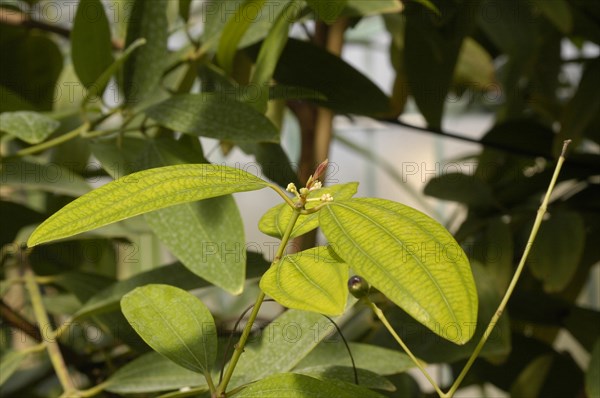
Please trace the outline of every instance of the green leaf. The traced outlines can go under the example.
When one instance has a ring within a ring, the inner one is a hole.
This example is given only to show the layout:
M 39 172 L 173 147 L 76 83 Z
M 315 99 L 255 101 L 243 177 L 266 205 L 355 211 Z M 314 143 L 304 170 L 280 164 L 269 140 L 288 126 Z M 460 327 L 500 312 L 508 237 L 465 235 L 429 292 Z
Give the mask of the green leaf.
M 546 354 L 535 359 L 529 363 L 525 369 L 521 372 L 516 380 L 511 387 L 510 392 L 511 396 L 516 397 L 531 397 L 540 396 L 541 389 L 547 377 L 553 363 L 553 358 L 551 354 Z
M 339 315 L 343 313 L 346 305 L 348 293 L 346 285 L 348 277 L 348 268 L 346 264 L 339 262 L 333 258 L 326 247 L 316 247 L 292 255 L 288 255 L 284 257 L 267 271 L 260 281 L 260 288 L 268 295 L 284 306 L 296 309 L 315 312 L 328 315 Z
M 99 274 L 80 271 L 75 271 L 58 275 L 54 277 L 54 283 L 73 293 L 81 303 L 85 302 L 97 293 L 105 288 L 115 281 L 111 278 Z M 98 241 L 93 243 L 99 243 Z
M 331 24 L 336 21 L 338 17 L 347 5 L 348 0 L 335 0 L 331 1 L 313 0 L 306 0 L 309 7 L 313 9 L 317 17 L 327 23 Z
M 273 320 L 262 332 L 262 337 L 246 345 L 244 355 L 240 358 L 230 386 L 237 386 L 261 379 L 276 373 L 282 373 L 290 371 L 324 339 L 333 335 L 337 331 L 328 319 L 316 313 L 295 310 L 291 309 L 285 312 Z
M 168 1 L 164 0 L 155 0 L 151 1 L 141 0 L 135 0 L 132 7 L 127 32 L 125 45 L 128 47 L 139 38 L 145 38 L 147 43 L 143 48 L 133 54 L 126 60 L 124 70 L 124 92 L 128 103 L 135 103 L 146 99 L 159 85 L 165 66 L 167 50 L 168 28 L 167 14 L 166 10 Z
M 216 59 L 227 74 L 231 74 L 233 67 L 233 63 L 239 43 L 253 21 L 257 20 L 258 16 L 261 14 L 261 10 L 265 3 L 265 0 L 245 0 L 237 10 L 234 16 L 226 22 L 221 35 L 217 52 Z
M 363 343 L 350 342 L 349 345 L 357 368 L 363 369 L 381 375 L 389 375 L 401 373 L 416 366 L 407 355 L 395 350 Z M 321 343 L 293 369 L 301 372 L 307 369 L 321 367 L 347 367 L 352 365 L 349 355 L 341 339 L 338 338 L 332 341 L 326 341 Z
M 555 0 L 551 1 L 535 0 L 533 4 L 538 8 L 541 13 L 559 29 L 562 33 L 567 34 L 571 32 L 573 25 L 573 17 L 569 3 L 565 0 Z
M 72 171 L 61 167 L 56 164 L 45 164 L 35 163 L 18 159 L 12 159 L 1 163 L 0 178 L 2 185 L 13 186 L 28 189 L 39 190 L 64 195 L 76 197 L 84 194 L 90 191 L 90 187 L 79 175 Z
M 372 0 L 368 1 L 360 0 L 347 0 L 347 8 L 341 14 L 345 16 L 365 16 L 392 13 L 398 13 L 402 11 L 403 7 L 402 3 L 398 0 Z
M 28 241 L 30 247 L 46 242 L 67 237 L 141 214 L 178 204 L 239 192 L 261 189 L 268 185 L 263 180 L 244 171 L 225 166 L 205 164 L 189 164 L 150 169 L 129 175 L 107 184 L 71 202 L 48 219 L 34 231 Z
M 243 398 L 318 398 L 326 397 L 349 398 L 355 398 L 356 396 L 345 390 L 336 386 L 329 382 L 322 381 L 308 376 L 297 374 L 285 373 L 268 377 L 261 380 L 246 387 L 236 394 L 236 397 Z
M 543 281 L 545 291 L 550 292 L 558 292 L 563 290 L 569 283 L 577 271 L 584 247 L 585 235 L 585 226 L 582 218 L 578 212 L 565 211 L 552 214 L 550 218 L 542 223 L 536 239 L 531 249 L 531 253 L 527 261 L 534 276 Z
M 294 372 L 302 374 L 321 380 L 336 384 L 340 381 L 350 384 L 354 384 L 355 380 L 354 369 L 350 366 L 319 366 L 311 368 L 307 368 Z M 386 378 L 375 373 L 364 369 L 356 369 L 360 387 L 388 391 L 395 391 L 395 386 L 388 380 Z M 342 388 L 345 386 L 341 384 Z
M 169 359 L 155 352 L 151 352 L 143 355 L 122 367 L 107 380 L 105 390 L 115 393 L 124 394 L 139 394 L 180 389 L 185 387 L 206 385 L 208 391 L 208 387 L 203 378 L 198 376 L 198 374 L 180 366 Z
M 421 9 L 419 4 L 408 3 L 406 9 L 406 18 L 404 60 L 404 64 L 410 90 L 420 111 L 426 119 L 429 126 L 435 128 L 440 128 L 445 101 L 454 74 L 454 70 L 463 41 L 474 25 L 474 18 L 477 14 L 479 1 L 455 2 L 436 1 L 432 2 L 439 8 L 442 17 L 435 17 Z
M 174 130 L 189 134 L 214 138 L 221 140 L 242 141 L 277 141 L 279 134 L 274 125 L 262 114 L 256 111 L 252 106 L 221 95 L 210 93 L 202 93 L 200 94 L 184 94 L 174 96 L 145 110 L 146 114 L 160 124 Z
M 262 44 L 250 82 L 250 86 L 258 88 L 259 92 L 259 97 L 254 101 L 249 102 L 260 112 L 263 113 L 267 110 L 267 103 L 269 99 L 269 90 L 267 89 L 280 56 L 288 40 L 289 28 L 294 19 L 301 9 L 296 2 L 291 0 L 283 9 L 278 16 L 273 25 L 266 38 Z
M 285 151 L 279 143 L 263 143 L 265 142 L 255 143 L 245 142 L 237 145 L 246 153 L 254 155 L 261 168 L 262 175 L 276 183 L 282 187 L 286 187 L 290 183 L 294 183 L 299 186 L 298 176 L 292 165 L 293 165 Z
M 278 238 L 282 237 L 292 215 L 293 211 L 288 204 L 282 203 L 268 210 L 263 216 L 259 222 L 259 229 L 266 234 Z M 358 187 L 358 183 L 354 182 L 324 188 L 310 193 L 308 198 L 318 198 L 325 194 L 331 194 L 335 201 L 349 199 L 355 195 Z M 311 231 L 319 226 L 319 217 L 317 212 L 309 215 L 300 215 L 291 234 L 291 238 L 299 236 Z M 310 209 L 320 204 L 319 202 L 308 202 L 305 208 Z
M 59 128 L 60 122 L 36 112 L 26 111 L 18 111 L 16 112 L 7 112 L 0 114 L 0 130 L 16 137 L 30 144 L 36 144 L 43 141 L 55 131 Z
M 441 199 L 455 201 L 477 208 L 489 208 L 497 205 L 491 187 L 479 178 L 460 173 L 448 173 L 432 179 L 428 183 L 423 192 L 426 195 L 432 196 Z
M 595 344 L 593 349 L 591 353 L 591 359 L 586 373 L 585 384 L 585 389 L 589 397 L 595 397 L 600 396 L 600 379 L 597 374 L 600 374 L 600 339 L 598 339 Z
M 57 44 L 48 36 L 36 30 L 30 30 L 24 37 L 6 41 L 1 44 L 1 53 L 11 55 L 0 57 L 0 85 L 4 86 L 10 93 L 14 93 L 22 97 L 22 99 L 32 104 L 39 110 L 52 110 L 56 97 L 57 82 L 63 67 L 63 56 Z
M 3 354 L 0 358 L 0 386 L 2 386 L 20 366 L 25 359 L 27 358 L 27 354 L 19 351 L 7 350 Z
M 178 263 L 164 266 L 137 274 L 125 280 L 116 282 L 89 298 L 73 317 L 79 319 L 119 309 L 119 303 L 122 297 L 127 293 L 138 287 L 155 283 L 162 283 L 178 287 L 182 289 L 187 290 L 208 286 L 207 282 L 201 279 L 191 272 L 184 266 Z
M 562 149 L 564 140 L 570 139 L 574 141 L 573 146 L 578 146 L 593 120 L 600 112 L 600 95 L 592 88 L 600 86 L 600 59 L 595 59 L 586 65 L 577 90 L 575 94 L 565 107 L 560 120 L 561 125 L 559 134 L 555 136 L 554 143 L 554 153 L 557 157 Z
M 97 79 L 90 87 L 86 95 L 82 101 L 84 105 L 101 94 L 111 78 L 124 64 L 133 52 L 133 51 L 147 43 L 146 39 L 140 38 L 129 45 L 125 50 Z
M 472 327 L 476 322 L 478 302 L 473 276 L 465 253 L 447 230 L 433 219 L 407 206 L 384 199 L 350 199 L 331 203 L 320 211 L 319 221 L 325 235 L 336 252 L 360 275 L 426 327 L 457 344 L 464 344 L 471 338 L 474 331 Z M 451 324 L 459 330 L 456 336 L 450 336 L 440 330 Z
M 320 104 L 340 113 L 351 113 L 365 115 L 389 112 L 389 98 L 372 81 L 340 58 L 310 43 L 290 38 L 279 60 L 273 76 L 278 83 L 285 85 L 310 89 L 325 96 L 327 101 L 316 101 Z M 247 51 L 252 57 L 256 58 L 259 51 L 259 46 L 252 46 Z
M 462 45 L 454 73 L 454 85 L 477 91 L 487 91 L 495 82 L 495 71 L 492 58 L 485 48 L 470 37 L 466 37 Z
M 179 0 L 179 5 L 178 10 L 179 14 L 183 20 L 188 21 L 188 20 L 190 16 L 190 11 L 192 0 Z
M 152 284 L 137 288 L 123 297 L 121 303 L 123 313 L 132 326 L 148 345 L 158 352 L 184 368 L 203 374 L 209 373 L 216 359 L 217 349 L 217 340 L 216 327 L 210 311 L 198 298 L 183 290 L 172 286 L 156 284 Z
M 86 88 L 90 87 L 114 61 L 112 53 L 112 49 L 110 28 L 103 4 L 100 0 L 83 0 L 79 2 L 71 34 L 71 53 L 73 65 L 77 75 Z

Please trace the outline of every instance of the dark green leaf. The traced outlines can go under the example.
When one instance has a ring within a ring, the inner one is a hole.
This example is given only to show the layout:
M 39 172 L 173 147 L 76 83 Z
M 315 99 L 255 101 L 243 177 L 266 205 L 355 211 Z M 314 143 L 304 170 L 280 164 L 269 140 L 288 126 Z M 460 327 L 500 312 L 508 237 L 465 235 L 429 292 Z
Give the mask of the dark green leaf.
M 179 15 L 186 21 L 188 21 L 190 14 L 190 10 L 192 2 L 192 0 L 179 0 L 179 9 L 178 7 Z
M 209 373 L 216 359 L 217 349 L 216 327 L 210 311 L 199 299 L 187 292 L 172 286 L 161 284 L 152 284 L 137 288 L 123 297 L 121 303 L 123 313 L 136 332 L 156 351 L 165 356 L 182 367 L 205 375 Z
M 19 351 L 14 351 L 10 350 L 4 352 L 0 358 L 0 386 L 3 385 L 20 366 L 23 361 L 27 358 L 27 354 Z
M 156 352 L 151 352 L 141 356 L 133 361 L 122 367 L 107 380 L 105 389 L 108 391 L 121 394 L 138 394 L 172 390 L 193 386 L 201 386 L 206 384 L 203 378 L 196 373 L 180 366 Z
M 562 149 L 564 140 L 570 139 L 574 141 L 573 146 L 579 145 L 589 126 L 600 111 L 600 96 L 595 88 L 600 86 L 600 58 L 590 62 L 586 65 L 577 90 L 575 94 L 565 108 L 560 121 L 561 125 L 559 133 L 555 138 L 554 147 L 554 155 L 558 156 Z
M 416 366 L 409 357 L 399 351 L 368 344 L 353 342 L 349 342 L 350 350 L 354 359 L 357 368 L 364 369 L 382 375 L 390 375 L 400 373 Z M 326 341 L 321 343 L 293 369 L 296 371 L 303 371 L 303 369 L 322 367 L 347 367 L 352 365 L 350 357 L 341 339 L 338 338 L 332 341 Z
M 532 247 L 528 262 L 533 274 L 544 282 L 544 289 L 549 292 L 556 292 L 561 291 L 569 284 L 577 269 L 583 252 L 585 231 L 583 219 L 577 212 L 556 212 L 547 220 L 542 223 L 536 239 Z
M 90 191 L 89 185 L 78 175 L 72 171 L 61 167 L 56 164 L 44 164 L 34 163 L 18 159 L 13 159 L 1 163 L 0 178 L 2 185 L 15 186 L 26 189 L 33 189 L 38 190 L 76 197 L 80 196 Z
M 166 11 L 167 0 L 135 0 L 131 10 L 125 45 L 129 47 L 133 42 L 140 38 L 146 39 L 146 45 L 134 53 L 126 60 L 124 68 L 124 91 L 128 103 L 137 103 L 146 99 L 158 87 L 164 70 L 167 52 L 168 26 Z
M 278 132 L 274 125 L 265 116 L 258 112 L 251 106 L 220 95 L 208 93 L 200 94 L 186 94 L 174 96 L 145 110 L 148 116 L 164 126 L 177 131 L 194 135 L 234 141 L 278 141 Z
M 254 155 L 261 168 L 262 174 L 266 177 L 282 187 L 286 187 L 290 183 L 295 183 L 298 187 L 299 183 L 297 175 L 288 156 L 280 144 L 274 143 L 253 143 L 245 142 L 238 145 L 245 153 Z
M 477 208 L 486 208 L 493 207 L 497 204 L 491 189 L 485 182 L 476 177 L 460 173 L 447 173 L 429 181 L 424 190 L 424 194 L 445 200 L 456 201 Z
M 369 79 L 338 57 L 310 43 L 290 38 L 280 58 L 273 77 L 281 84 L 309 89 L 322 93 L 328 100 L 319 103 L 340 113 L 371 114 L 384 113 L 389 111 L 389 98 Z M 252 57 L 257 57 L 259 50 L 259 46 L 253 46 L 247 50 Z
M 573 24 L 573 18 L 568 0 L 555 0 L 551 1 L 535 0 L 534 5 L 563 33 L 567 34 L 571 32 Z
M 320 398 L 325 397 L 348 398 L 355 398 L 356 396 L 342 388 L 336 386 L 329 382 L 322 381 L 308 376 L 297 374 L 285 373 L 267 377 L 242 389 L 236 396 L 242 398 Z
M 100 0 L 83 0 L 79 2 L 71 34 L 71 52 L 74 69 L 77 75 L 86 88 L 89 88 L 113 62 L 110 28 L 103 4 Z
M 331 24 L 336 21 L 338 17 L 347 5 L 348 0 L 329 0 L 325 1 L 319 0 L 307 0 L 307 4 L 313 9 L 318 19 L 325 21 L 326 23 Z
M 533 360 L 521 373 L 511 388 L 511 396 L 516 397 L 529 397 L 540 396 L 539 394 L 542 386 L 552 365 L 552 361 L 553 359 L 551 355 L 547 354 L 548 355 L 541 356 Z
M 256 20 L 261 13 L 261 10 L 266 0 L 245 0 L 238 8 L 234 16 L 227 21 L 222 31 L 216 56 L 216 59 L 227 74 L 232 74 L 234 57 L 237 51 L 238 45 L 251 24 Z
M 597 376 L 600 375 L 600 339 L 598 339 L 591 353 L 591 358 L 586 375 L 585 386 L 586 391 L 589 397 L 595 397 L 600 396 L 600 377 Z
M 0 200 L 0 213 L 2 216 L 3 224 L 1 229 L 0 227 L 0 247 L 12 242 L 17 238 L 17 234 L 22 227 L 43 221 L 44 216 L 43 215 L 25 206 L 9 201 Z
M 307 368 L 293 372 L 303 374 L 321 380 L 326 381 L 343 388 L 347 386 L 344 384 L 338 384 L 339 381 L 350 384 L 356 384 L 354 370 L 351 366 L 318 366 L 311 368 Z M 374 372 L 358 368 L 360 369 L 356 369 L 359 386 L 365 388 L 382 390 L 387 391 L 394 391 L 395 387 L 390 381 Z
M 454 70 L 463 41 L 473 28 L 474 20 L 480 1 L 454 2 L 434 1 L 435 6 L 440 9 L 441 17 L 434 17 L 430 12 L 424 12 L 419 4 L 408 3 L 406 10 L 406 22 L 404 56 L 404 65 L 410 89 L 419 109 L 430 127 L 440 128 L 446 97 L 454 74 Z
M 11 55 L 0 57 L 0 84 L 15 93 L 41 110 L 51 110 L 55 99 L 55 91 L 58 79 L 63 66 L 63 58 L 60 50 L 55 42 L 46 36 L 33 31 L 24 38 L 5 42 L 2 46 L 2 53 Z
M 0 130 L 16 137 L 30 144 L 36 144 L 43 141 L 55 131 L 57 130 L 60 125 L 58 121 L 38 113 L 29 111 L 19 111 L 15 112 L 7 112 L 0 114 Z

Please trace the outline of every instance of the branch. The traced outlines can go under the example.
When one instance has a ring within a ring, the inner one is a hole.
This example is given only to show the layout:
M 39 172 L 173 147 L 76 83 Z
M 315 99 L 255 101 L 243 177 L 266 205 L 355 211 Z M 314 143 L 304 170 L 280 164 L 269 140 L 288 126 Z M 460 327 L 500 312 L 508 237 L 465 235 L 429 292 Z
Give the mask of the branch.
M 0 7 L 0 24 L 18 27 L 23 27 L 29 29 L 37 29 L 48 32 L 54 33 L 65 38 L 69 39 L 72 31 L 61 26 L 50 24 L 46 22 L 32 19 L 30 16 L 22 12 L 15 10 L 11 10 Z M 123 50 L 124 44 L 121 40 L 115 39 L 111 39 L 113 50 Z

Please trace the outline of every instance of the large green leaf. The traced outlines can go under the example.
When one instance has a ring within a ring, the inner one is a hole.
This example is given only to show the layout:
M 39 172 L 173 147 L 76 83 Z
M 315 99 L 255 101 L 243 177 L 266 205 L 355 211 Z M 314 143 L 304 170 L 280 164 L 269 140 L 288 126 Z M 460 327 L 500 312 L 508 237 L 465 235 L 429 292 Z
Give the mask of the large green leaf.
M 307 4 L 312 8 L 318 18 L 324 21 L 329 24 L 335 22 L 348 3 L 348 0 L 323 1 L 319 0 L 306 0 Z
M 122 310 L 127 320 L 148 345 L 158 352 L 184 368 L 200 373 L 208 374 L 216 360 L 217 348 L 216 326 L 209 310 L 199 299 L 184 290 L 168 285 L 152 284 L 137 288 L 123 297 L 121 301 Z
M 244 355 L 240 358 L 230 386 L 236 386 L 260 379 L 276 373 L 282 373 L 290 371 L 324 339 L 335 334 L 336 330 L 327 318 L 317 313 L 301 311 L 292 309 L 285 312 L 273 320 L 263 331 L 260 339 L 254 339 L 251 343 L 246 345 Z
M 87 231 L 137 215 L 174 205 L 239 192 L 257 190 L 265 187 L 267 183 L 255 176 L 241 170 L 225 166 L 205 164 L 187 164 L 151 169 L 131 174 L 103 186 L 71 202 L 48 219 L 34 231 L 28 241 L 30 247 L 42 243 L 70 236 Z
M 196 387 L 204 385 L 208 388 L 203 377 L 199 376 L 198 374 L 180 366 L 156 352 L 151 352 L 141 356 L 133 361 L 122 367 L 107 380 L 105 389 L 108 391 L 121 394 L 138 394 L 162 391 L 174 390 L 192 386 Z
M 289 308 L 316 312 L 328 315 L 339 315 L 343 313 L 347 302 L 347 289 L 348 269 L 347 265 L 335 259 L 329 252 L 328 247 L 316 247 L 291 255 L 287 255 L 270 268 L 261 279 L 260 286 L 263 291 L 281 304 Z
M 258 143 L 245 142 L 237 145 L 246 153 L 253 155 L 260 166 L 263 175 L 282 187 L 286 187 L 290 182 L 299 185 L 298 176 L 287 154 L 281 145 L 277 143 L 260 142 Z
M 331 383 L 300 374 L 285 373 L 267 377 L 246 387 L 236 394 L 236 397 L 246 398 L 321 398 L 325 397 L 348 398 L 353 398 L 357 396 L 354 391 L 349 391 Z M 369 394 L 369 390 L 364 390 L 364 394 Z M 371 395 L 360 395 L 363 397 L 369 397 Z
M 120 69 L 131 55 L 133 51 L 147 43 L 146 39 L 140 38 L 131 43 L 115 61 L 100 74 L 95 82 L 90 86 L 88 91 L 82 102 L 84 104 L 94 99 L 101 94 L 113 75 Z
M 128 103 L 135 103 L 146 99 L 159 85 L 166 62 L 168 32 L 167 9 L 167 0 L 135 0 L 131 9 L 125 44 L 127 48 L 139 38 L 145 38 L 147 44 L 141 49 L 133 54 L 126 60 L 124 70 L 124 92 Z
M 202 93 L 200 94 L 183 94 L 174 96 L 145 110 L 148 116 L 164 126 L 177 131 L 194 135 L 214 138 L 222 140 L 241 141 L 278 141 L 278 132 L 274 125 L 262 114 L 249 105 L 224 96 L 211 93 Z
M 290 38 L 280 58 L 274 73 L 274 78 L 280 84 L 311 89 L 325 96 L 328 100 L 316 102 L 341 113 L 370 114 L 384 113 L 389 111 L 389 98 L 372 81 L 340 58 L 310 43 Z M 248 53 L 255 58 L 258 56 L 259 46 L 248 47 Z
M 354 369 L 350 366 L 318 366 L 316 367 L 302 369 L 294 372 L 309 376 L 321 380 L 329 382 L 335 385 L 340 382 L 353 384 L 356 383 L 355 378 Z M 363 369 L 358 368 L 356 374 L 360 387 L 388 391 L 395 391 L 395 386 L 388 380 L 384 377 L 376 373 Z M 341 388 L 347 387 L 340 383 Z
M 223 69 L 229 74 L 232 72 L 234 59 L 239 43 L 253 21 L 257 20 L 265 3 L 265 0 L 245 0 L 237 10 L 234 16 L 227 21 L 223 29 L 220 40 L 216 56 L 217 60 Z
M 586 375 L 585 384 L 585 388 L 587 393 L 589 397 L 595 397 L 600 396 L 600 379 L 598 376 L 600 373 L 600 339 L 598 339 L 591 353 L 591 358 Z
M 400 373 L 415 367 L 414 363 L 407 355 L 395 350 L 368 344 L 353 342 L 349 343 L 351 353 L 357 368 L 364 369 L 382 375 L 390 375 Z M 347 367 L 352 365 L 350 355 L 347 351 L 341 339 L 337 339 L 333 341 L 325 341 L 320 344 L 294 368 L 294 371 L 302 371 L 305 369 L 312 369 L 320 367 Z
M 596 59 L 586 65 L 577 90 L 575 94 L 565 108 L 560 120 L 561 126 L 559 133 L 555 138 L 554 145 L 554 155 L 558 156 L 561 152 L 564 140 L 571 139 L 574 141 L 574 145 L 578 145 L 581 141 L 589 128 L 593 120 L 600 112 L 600 96 L 594 88 L 600 85 L 600 60 Z
M 534 0 L 533 4 L 537 7 L 542 14 L 549 20 L 563 33 L 567 34 L 571 32 L 573 25 L 573 17 L 570 6 L 568 1 L 564 0 L 556 0 L 550 1 L 538 0 Z
M 528 263 L 534 276 L 543 281 L 545 291 L 554 292 L 562 291 L 569 283 L 577 270 L 584 249 L 585 233 L 585 226 L 581 214 L 574 212 L 568 211 L 552 213 L 550 218 L 542 223 L 528 259 Z
M 250 85 L 259 90 L 259 97 L 250 103 L 258 110 L 263 113 L 266 111 L 269 98 L 269 94 L 268 85 L 272 77 L 280 56 L 288 40 L 289 28 L 296 15 L 301 9 L 296 2 L 291 0 L 280 13 L 274 23 L 266 38 L 262 44 L 250 82 Z
M 45 164 L 35 163 L 18 159 L 11 159 L 4 162 L 0 163 L 0 180 L 2 185 L 11 186 L 17 186 L 21 188 L 37 190 L 76 197 L 84 194 L 90 191 L 89 185 L 77 174 L 73 171 L 62 167 L 56 164 Z
M 18 111 L 16 112 L 7 112 L 0 114 L 0 130 L 16 137 L 30 144 L 36 144 L 42 142 L 60 126 L 60 122 L 36 112 L 26 111 Z
M 456 2 L 452 1 L 432 1 L 441 13 L 441 17 L 435 17 L 429 12 L 424 12 L 417 3 L 408 3 L 406 9 L 406 20 L 404 58 L 404 65 L 410 90 L 419 109 L 431 127 L 440 128 L 446 97 L 453 77 L 456 64 L 463 40 L 473 27 L 479 1 Z
M 433 219 L 414 209 L 389 200 L 360 198 L 333 202 L 320 211 L 319 224 L 333 248 L 355 271 L 426 327 L 457 344 L 464 344 L 472 337 L 477 317 L 478 300 L 472 273 L 465 253 L 447 230 Z M 458 332 L 451 336 L 442 331 L 452 324 Z
M 282 237 L 292 215 L 293 211 L 287 203 L 282 203 L 268 210 L 259 221 L 259 229 L 266 234 L 278 238 Z M 310 193 L 308 198 L 318 198 L 325 194 L 330 194 L 336 200 L 340 200 L 349 199 L 357 193 L 358 183 L 354 182 L 324 188 Z M 299 236 L 311 231 L 319 226 L 319 220 L 318 213 L 314 213 L 309 215 L 300 215 L 291 234 L 291 238 Z M 310 209 L 320 204 L 319 202 L 308 202 L 305 208 Z
M 455 201 L 477 208 L 487 208 L 497 206 L 491 187 L 479 178 L 460 173 L 447 173 L 432 179 L 427 184 L 423 192 L 426 195 L 432 196 L 441 199 Z
M 83 0 L 79 2 L 71 34 L 71 53 L 73 65 L 78 77 L 85 87 L 89 88 L 113 62 L 110 28 L 103 4 L 100 0 Z

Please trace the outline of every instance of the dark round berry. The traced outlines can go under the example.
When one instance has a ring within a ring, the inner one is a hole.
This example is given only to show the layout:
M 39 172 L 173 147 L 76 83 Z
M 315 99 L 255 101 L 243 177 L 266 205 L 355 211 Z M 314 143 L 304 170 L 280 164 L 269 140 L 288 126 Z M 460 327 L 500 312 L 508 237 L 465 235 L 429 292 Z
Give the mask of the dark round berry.
M 363 278 L 356 275 L 349 278 L 348 283 L 348 287 L 349 291 L 352 295 L 358 299 L 360 299 L 367 296 L 369 292 L 370 287 L 367 281 Z

